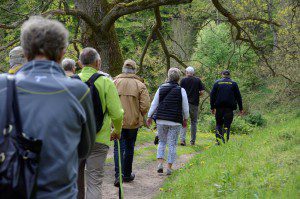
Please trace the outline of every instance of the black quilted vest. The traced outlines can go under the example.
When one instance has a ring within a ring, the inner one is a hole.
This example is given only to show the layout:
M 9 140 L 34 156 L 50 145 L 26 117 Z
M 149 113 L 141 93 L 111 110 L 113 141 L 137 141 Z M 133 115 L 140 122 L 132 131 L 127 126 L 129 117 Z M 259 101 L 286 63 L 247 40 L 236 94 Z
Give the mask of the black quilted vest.
M 182 123 L 183 121 L 182 99 L 181 88 L 177 83 L 173 82 L 169 82 L 160 86 L 159 93 L 159 105 L 157 111 L 157 119 L 170 121 L 178 123 Z

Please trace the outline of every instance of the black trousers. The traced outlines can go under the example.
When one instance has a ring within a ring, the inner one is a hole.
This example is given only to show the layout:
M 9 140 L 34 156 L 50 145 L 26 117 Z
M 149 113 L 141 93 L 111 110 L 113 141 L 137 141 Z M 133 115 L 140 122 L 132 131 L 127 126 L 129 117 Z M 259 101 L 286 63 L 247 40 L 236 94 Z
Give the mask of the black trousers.
M 220 138 L 225 144 L 224 134 L 226 133 L 227 136 L 226 141 L 228 141 L 230 136 L 230 130 L 231 124 L 233 120 L 233 110 L 229 108 L 217 108 L 215 117 L 216 119 L 216 134 L 217 142 L 219 143 Z
M 124 178 L 128 178 L 131 176 L 132 170 L 132 166 L 134 154 L 134 148 L 137 136 L 138 131 L 138 127 L 137 129 L 122 129 L 120 141 L 121 158 L 122 158 L 121 162 L 122 168 L 122 173 L 124 177 Z M 119 173 L 118 154 L 118 148 L 116 140 L 114 143 L 114 152 L 115 172 L 115 177 L 116 179 L 119 177 Z

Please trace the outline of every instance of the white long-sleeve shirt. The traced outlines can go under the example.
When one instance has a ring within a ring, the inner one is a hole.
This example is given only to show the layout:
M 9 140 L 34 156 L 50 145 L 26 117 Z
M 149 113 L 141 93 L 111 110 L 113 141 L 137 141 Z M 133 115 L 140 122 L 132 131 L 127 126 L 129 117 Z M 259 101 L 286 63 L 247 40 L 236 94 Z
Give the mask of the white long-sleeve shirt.
M 182 99 L 182 103 L 183 117 L 184 119 L 188 119 L 189 115 L 189 108 L 187 94 L 184 88 L 181 88 Z M 155 112 L 159 104 L 159 89 L 158 89 L 151 104 L 151 105 L 150 109 L 148 113 L 148 117 L 152 117 L 152 116 Z M 158 124 L 165 125 L 169 125 L 173 126 L 182 125 L 181 123 L 173 122 L 174 121 L 160 120 L 159 119 L 155 122 Z

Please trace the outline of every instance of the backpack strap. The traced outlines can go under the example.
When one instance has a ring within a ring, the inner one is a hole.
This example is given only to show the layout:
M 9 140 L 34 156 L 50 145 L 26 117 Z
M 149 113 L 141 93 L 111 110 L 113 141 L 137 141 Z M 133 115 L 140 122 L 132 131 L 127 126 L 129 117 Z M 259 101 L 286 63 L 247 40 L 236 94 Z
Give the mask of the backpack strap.
M 11 120 L 11 115 L 12 113 L 14 117 L 14 121 L 17 135 L 19 134 L 20 136 L 23 132 L 22 123 L 20 114 L 18 100 L 17 95 L 17 91 L 15 83 L 15 77 L 10 75 L 10 76 L 7 77 L 7 103 L 6 101 L 7 107 L 6 124 L 5 128 L 8 128 L 10 124 Z
M 94 73 L 86 82 L 89 86 L 94 84 L 94 83 L 99 77 L 104 76 L 105 76 L 105 75 L 98 73 Z

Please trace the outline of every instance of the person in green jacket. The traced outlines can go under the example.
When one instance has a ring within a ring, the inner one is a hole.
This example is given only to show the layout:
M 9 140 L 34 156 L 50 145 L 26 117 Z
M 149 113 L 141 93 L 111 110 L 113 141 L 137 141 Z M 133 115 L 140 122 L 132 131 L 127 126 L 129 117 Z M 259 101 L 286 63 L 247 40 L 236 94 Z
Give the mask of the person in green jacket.
M 107 155 L 109 148 L 109 142 L 120 138 L 120 134 L 122 126 L 123 117 L 124 111 L 123 111 L 121 102 L 119 98 L 118 92 L 112 80 L 104 76 L 100 76 L 94 83 L 99 93 L 99 97 L 101 101 L 104 115 L 103 125 L 100 131 L 96 135 L 96 142 L 94 147 L 92 150 L 91 155 L 87 158 L 86 163 L 85 175 L 87 179 L 86 180 L 86 198 L 91 199 L 101 198 L 101 189 L 104 173 L 104 165 Z M 83 67 L 82 71 L 79 74 L 80 79 L 85 83 L 91 76 L 99 71 L 101 67 L 101 59 L 99 53 L 93 48 L 88 47 L 83 49 L 80 55 L 80 61 Z M 81 188 L 78 196 L 83 195 L 84 191 L 79 183 L 78 183 Z M 113 123 L 114 129 L 111 134 L 111 122 Z

